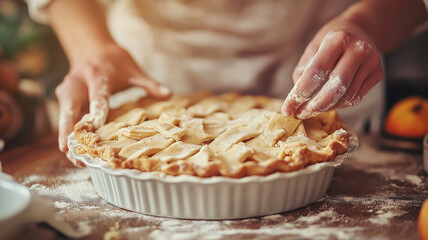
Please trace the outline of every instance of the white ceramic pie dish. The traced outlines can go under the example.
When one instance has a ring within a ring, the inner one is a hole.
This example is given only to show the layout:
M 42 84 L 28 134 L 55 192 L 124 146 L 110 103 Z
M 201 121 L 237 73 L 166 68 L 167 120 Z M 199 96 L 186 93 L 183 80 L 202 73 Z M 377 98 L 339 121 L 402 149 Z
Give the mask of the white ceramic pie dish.
M 334 161 L 315 164 L 294 172 L 286 173 L 276 173 L 266 176 L 251 176 L 238 179 L 223 177 L 217 177 L 203 178 L 185 175 L 177 176 L 172 176 L 157 172 L 143 172 L 131 169 L 114 169 L 108 166 L 106 162 L 99 158 L 95 158 L 88 155 L 78 155 L 72 150 L 79 144 L 72 133 L 69 137 L 68 145 L 71 152 L 75 158 L 83 162 L 89 168 L 93 183 L 98 194 L 109 203 L 128 210 L 150 215 L 175 218 L 190 219 L 236 219 L 268 215 L 288 211 L 309 205 L 322 197 L 326 192 L 330 185 L 335 168 L 348 158 L 358 145 L 358 139 L 355 133 L 350 132 L 350 149 L 348 153 L 338 156 Z

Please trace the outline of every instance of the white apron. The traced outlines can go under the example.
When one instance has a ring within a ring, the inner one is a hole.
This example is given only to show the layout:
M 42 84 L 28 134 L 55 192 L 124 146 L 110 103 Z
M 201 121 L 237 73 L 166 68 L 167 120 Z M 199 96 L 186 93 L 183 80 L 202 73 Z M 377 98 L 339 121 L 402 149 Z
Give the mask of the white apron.
M 252 94 L 262 94 L 274 97 L 285 98 L 293 85 L 291 76 L 294 68 L 308 43 L 320 27 L 347 8 L 354 0 L 115 0 L 102 0 L 105 8 L 108 28 L 115 41 L 130 53 L 139 66 L 152 78 L 168 86 L 177 94 L 193 92 L 208 89 L 215 92 L 236 91 Z M 340 111 L 343 120 L 359 131 L 366 119 L 379 120 L 382 113 L 383 88 L 379 83 L 359 105 L 349 110 Z M 45 3 L 50 0 L 38 0 Z

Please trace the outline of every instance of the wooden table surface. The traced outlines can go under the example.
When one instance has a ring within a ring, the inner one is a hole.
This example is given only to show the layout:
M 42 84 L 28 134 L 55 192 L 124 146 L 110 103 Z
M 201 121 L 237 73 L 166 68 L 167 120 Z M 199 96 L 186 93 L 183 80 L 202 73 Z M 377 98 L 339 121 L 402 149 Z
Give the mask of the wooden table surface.
M 17 181 L 28 187 L 35 194 L 52 201 L 56 208 L 56 214 L 74 227 L 90 229 L 92 233 L 83 239 L 102 239 L 105 233 L 112 227 L 119 226 L 118 232 L 125 239 L 282 239 L 286 238 L 299 239 L 365 239 L 369 238 L 398 239 L 418 239 L 417 230 L 417 218 L 423 200 L 428 197 L 428 175 L 423 171 L 421 154 L 383 151 L 376 148 L 374 140 L 369 136 L 360 136 L 360 147 L 351 158 L 336 170 L 330 187 L 326 195 L 315 203 L 297 210 L 263 217 L 238 220 L 210 221 L 180 220 L 148 216 L 127 211 L 106 203 L 98 196 L 93 187 L 88 170 L 75 168 L 68 162 L 64 154 L 58 151 L 56 137 L 49 136 L 41 140 L 0 153 L 0 160 L 3 166 L 3 171 L 13 176 Z M 28 224 L 21 229 L 19 239 L 65 239 L 67 238 L 45 224 Z

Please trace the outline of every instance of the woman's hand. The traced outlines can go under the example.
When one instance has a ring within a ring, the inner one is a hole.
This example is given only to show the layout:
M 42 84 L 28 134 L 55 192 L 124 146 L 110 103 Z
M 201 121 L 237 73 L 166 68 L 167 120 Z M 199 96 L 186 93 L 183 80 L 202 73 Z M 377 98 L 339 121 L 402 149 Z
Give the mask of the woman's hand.
M 84 117 L 90 120 L 98 127 L 102 126 L 105 122 L 108 113 L 109 107 L 108 101 L 110 94 L 120 91 L 132 86 L 138 86 L 147 90 L 148 95 L 160 99 L 166 99 L 170 97 L 171 91 L 167 88 L 157 83 L 142 72 L 128 53 L 113 43 L 112 45 L 101 48 L 99 52 L 91 52 L 91 56 L 86 56 L 83 52 L 80 58 L 75 59 L 71 64 L 71 69 L 60 85 L 56 89 L 56 96 L 60 105 L 59 128 L 59 147 L 61 151 L 68 152 L 67 143 L 68 136 L 73 130 L 74 124 L 81 119 L 84 114 L 88 112 L 89 106 L 89 114 Z M 74 164 L 78 166 L 83 164 L 70 158 L 70 154 L 67 155 Z
M 312 117 L 324 111 L 351 106 L 358 104 L 373 86 L 375 86 L 382 78 L 382 71 L 379 52 L 370 38 L 358 25 L 346 21 L 340 18 L 337 18 L 323 27 L 317 34 L 307 47 L 295 69 L 293 75 L 293 80 L 295 85 L 285 100 L 282 108 L 282 112 L 287 115 L 293 115 L 300 119 L 304 119 Z
M 63 0 L 51 2 L 47 9 L 50 24 L 56 33 L 62 45 L 72 68 L 63 81 L 56 89 L 56 95 L 60 105 L 59 128 L 59 147 L 76 166 L 83 166 L 83 164 L 73 158 L 67 148 L 67 137 L 73 130 L 74 125 L 89 109 L 89 114 L 84 117 L 91 121 L 98 127 L 104 124 L 109 110 L 108 101 L 110 94 L 120 91 L 132 86 L 139 86 L 145 88 L 150 96 L 160 99 L 169 98 L 171 94 L 170 90 L 154 81 L 143 72 L 139 68 L 129 54 L 117 45 L 110 35 L 106 23 L 106 19 L 103 9 L 96 0 Z

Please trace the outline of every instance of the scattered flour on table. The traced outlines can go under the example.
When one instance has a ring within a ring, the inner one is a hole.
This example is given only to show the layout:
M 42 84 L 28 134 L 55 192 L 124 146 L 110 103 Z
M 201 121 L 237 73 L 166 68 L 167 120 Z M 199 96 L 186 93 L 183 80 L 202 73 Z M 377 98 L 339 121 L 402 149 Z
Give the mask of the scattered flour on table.
M 263 219 L 268 220 L 276 221 L 281 220 L 284 218 L 282 215 L 278 214 L 273 214 L 275 215 L 270 215 L 263 217 Z
M 415 175 L 405 175 L 405 177 L 407 180 L 415 185 L 419 186 L 422 182 L 422 180 L 419 176 Z
M 330 209 L 316 215 L 308 216 L 303 216 L 298 219 L 297 218 L 297 222 L 303 222 L 309 224 L 313 224 L 321 220 L 323 219 L 321 218 L 336 218 L 338 217 L 336 212 L 331 209 Z
M 99 198 L 98 194 L 96 193 L 91 181 L 90 180 L 89 169 L 70 169 L 63 175 L 52 177 L 33 175 L 27 178 L 23 182 L 23 184 L 29 186 L 30 189 L 38 195 L 41 196 L 65 199 L 69 199 L 72 203 L 75 202 L 81 202 L 90 199 L 95 199 Z M 63 204 L 58 203 L 57 206 L 68 207 L 69 205 L 62 203 Z M 33 183 L 36 182 L 48 183 L 47 186 L 40 183 Z
M 315 225 L 310 225 L 304 228 L 298 228 L 295 224 L 287 223 L 283 223 L 276 225 L 263 225 L 263 219 L 260 227 L 255 229 L 245 228 L 231 228 L 226 226 L 219 221 L 217 222 L 211 222 L 193 223 L 185 227 L 183 223 L 176 227 L 169 228 L 161 227 L 155 230 L 150 233 L 150 239 L 169 240 L 194 239 L 223 239 L 234 236 L 253 235 L 257 236 L 257 239 L 271 239 L 272 237 L 291 236 L 299 236 L 299 238 L 306 238 L 311 239 L 318 238 L 327 239 L 331 237 L 341 239 L 352 239 L 356 232 L 362 228 L 356 227 L 331 227 Z
M 399 210 L 394 210 L 390 209 L 386 212 L 379 211 L 375 213 L 379 215 L 377 215 L 367 220 L 374 224 L 385 225 L 390 223 L 390 219 L 391 219 L 396 216 L 400 216 L 406 213 L 408 213 L 407 212 Z
M 286 215 L 277 214 L 263 217 L 258 219 L 253 218 L 242 220 L 212 221 L 195 221 L 183 220 L 165 219 L 161 218 L 161 222 L 157 229 L 150 233 L 150 239 L 180 240 L 183 239 L 224 239 L 228 237 L 250 235 L 257 236 L 257 239 L 271 239 L 272 237 L 291 236 L 298 236 L 301 238 L 328 238 L 351 239 L 355 236 L 355 232 L 362 229 L 359 227 L 328 227 L 321 222 L 326 218 L 336 218 L 340 219 L 342 217 L 333 210 L 329 209 L 314 216 L 302 216 L 295 220 L 289 220 Z M 125 229 L 123 234 L 131 233 L 135 233 L 138 229 Z M 246 226 L 257 225 L 257 228 L 247 227 Z M 272 221 L 278 221 L 279 224 L 272 224 Z M 138 230 L 143 231 L 147 229 L 143 227 Z M 240 228 L 234 228 L 238 223 Z M 301 223 L 305 223 L 304 227 L 300 226 Z
M 180 240 L 185 239 L 223 239 L 228 237 L 257 235 L 259 239 L 269 239 L 273 237 L 290 236 L 297 236 L 310 239 L 315 238 L 327 238 L 352 239 L 362 227 L 350 227 L 344 226 L 332 227 L 325 224 L 331 221 L 346 222 L 347 217 L 336 212 L 333 208 L 329 208 L 315 215 L 301 216 L 296 219 L 288 219 L 287 215 L 276 214 L 259 218 L 254 218 L 242 220 L 210 221 L 198 221 L 163 218 L 144 215 L 120 209 L 108 204 L 98 196 L 92 184 L 88 169 L 69 169 L 65 174 L 52 178 L 36 175 L 30 176 L 22 181 L 36 194 L 53 199 L 54 204 L 57 209 L 58 214 L 80 214 L 80 211 L 96 211 L 98 216 L 96 221 L 101 222 L 105 219 L 120 221 L 128 219 L 144 223 L 137 227 L 122 227 L 119 232 L 125 237 L 130 237 L 138 235 L 148 235 L 150 239 Z M 347 201 L 354 205 L 371 204 L 375 207 L 375 216 L 368 220 L 374 224 L 388 224 L 392 218 L 406 213 L 396 209 L 396 205 L 392 202 L 385 202 L 384 199 L 359 198 L 343 197 L 342 199 L 336 198 L 337 201 Z M 86 220 L 77 223 L 79 228 L 89 228 L 97 224 L 92 220 Z M 328 197 L 329 201 L 335 202 L 335 198 Z M 250 226 L 258 226 L 256 228 Z
M 47 177 L 38 175 L 29 175 L 31 176 L 27 176 L 21 183 L 28 186 L 29 185 L 32 183 L 42 181 L 47 179 Z
M 373 224 L 382 225 L 386 225 L 390 224 L 390 220 L 394 217 L 409 213 L 400 209 L 404 206 L 409 206 L 412 202 L 409 200 L 402 200 L 398 201 L 394 199 L 391 199 L 386 196 L 374 196 L 372 197 L 359 197 L 361 198 L 356 197 L 352 198 L 346 197 L 340 197 L 332 198 L 330 201 L 348 202 L 356 206 L 364 206 L 368 208 L 367 212 L 370 212 L 373 216 L 367 220 L 369 222 Z

